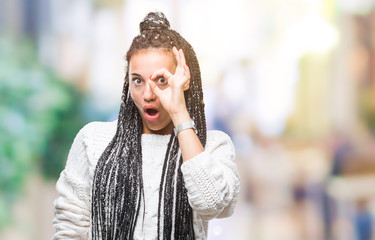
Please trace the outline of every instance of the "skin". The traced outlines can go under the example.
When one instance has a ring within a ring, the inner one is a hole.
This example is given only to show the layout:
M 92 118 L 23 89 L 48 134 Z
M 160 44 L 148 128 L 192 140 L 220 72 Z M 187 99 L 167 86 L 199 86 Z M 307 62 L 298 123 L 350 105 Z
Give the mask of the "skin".
M 129 64 L 129 70 L 130 92 L 133 100 L 138 109 L 142 118 L 143 126 L 143 133 L 148 134 L 171 134 L 174 127 L 182 123 L 191 119 L 187 110 L 184 95 L 184 91 L 189 89 L 190 79 L 190 72 L 185 60 L 185 57 L 182 49 L 178 50 L 174 47 L 171 52 L 164 49 L 150 48 L 136 52 L 130 59 Z M 186 129 L 178 134 L 178 138 L 182 155 L 184 161 L 187 161 L 204 151 L 204 149 L 200 142 L 198 137 L 193 129 Z M 151 106 L 157 109 L 159 114 L 156 119 L 150 119 L 144 109 L 144 105 Z

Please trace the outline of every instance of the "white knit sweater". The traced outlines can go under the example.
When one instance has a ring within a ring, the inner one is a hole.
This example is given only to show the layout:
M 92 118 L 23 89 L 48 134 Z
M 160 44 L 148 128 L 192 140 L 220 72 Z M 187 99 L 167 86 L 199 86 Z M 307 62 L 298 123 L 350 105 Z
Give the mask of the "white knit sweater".
M 93 177 L 96 164 L 100 156 L 115 134 L 117 121 L 112 122 L 93 122 L 88 124 L 79 131 L 70 150 L 65 169 L 62 172 L 56 186 L 59 196 L 54 202 L 55 210 L 55 217 L 53 222 L 56 232 L 52 239 L 91 239 L 91 230 L 90 226 L 91 214 L 91 194 Z M 235 153 L 233 145 L 229 137 L 225 133 L 218 131 L 208 131 L 205 151 L 192 159 L 183 163 L 181 167 L 190 204 L 194 213 L 194 230 L 196 239 L 207 239 L 208 219 L 227 217 L 231 215 L 238 199 L 239 187 L 239 178 L 237 166 L 234 162 Z M 145 218 L 143 223 L 141 217 L 138 218 L 134 236 L 136 240 L 145 239 L 149 240 L 157 238 L 157 215 L 159 187 L 163 161 L 170 135 L 142 134 L 142 151 L 145 203 Z M 143 216 L 143 208 L 140 208 L 140 216 Z

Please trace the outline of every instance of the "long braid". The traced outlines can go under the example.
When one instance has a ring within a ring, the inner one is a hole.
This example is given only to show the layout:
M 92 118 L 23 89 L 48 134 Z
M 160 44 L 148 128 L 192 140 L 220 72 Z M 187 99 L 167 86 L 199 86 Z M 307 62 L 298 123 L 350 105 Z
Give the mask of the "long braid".
M 169 160 L 170 158 L 169 154 L 172 152 L 170 150 L 174 140 L 177 140 L 172 136 L 168 144 L 164 162 L 163 166 L 162 171 L 161 179 L 159 189 L 159 193 L 158 212 L 158 225 L 157 223 L 158 231 L 158 239 L 160 239 L 160 216 L 165 216 L 163 211 L 163 215 L 161 214 L 161 210 L 165 211 L 163 210 L 165 209 L 161 209 L 163 198 L 163 194 L 165 189 L 164 186 L 165 181 L 166 171 L 170 162 Z
M 92 239 L 132 239 L 144 194 L 143 189 L 141 137 L 142 133 L 142 120 L 129 92 L 129 73 L 127 68 L 123 90 L 122 101 L 115 135 L 98 161 L 95 171 L 92 194 Z M 194 239 L 193 218 L 193 211 L 189 204 L 183 177 L 181 170 L 182 158 L 177 137 L 172 133 L 165 156 L 160 182 L 158 212 L 158 239 Z M 140 25 L 141 33 L 135 37 L 126 57 L 128 64 L 132 55 L 140 50 L 150 48 L 161 48 L 171 52 L 173 46 L 183 49 L 191 75 L 190 87 L 185 93 L 186 106 L 190 116 L 196 123 L 199 139 L 204 147 L 206 142 L 206 126 L 200 70 L 196 55 L 190 44 L 175 31 L 170 29 L 169 22 L 162 13 L 149 13 Z
M 97 164 L 93 184 L 92 214 L 93 230 L 93 239 L 117 239 L 118 236 L 122 236 L 131 240 L 140 206 L 141 195 L 143 191 L 142 164 L 142 152 L 139 144 L 133 144 L 141 141 L 142 125 L 141 119 L 128 91 L 128 84 L 124 84 L 123 98 L 123 103 L 120 108 L 117 130 L 115 135 L 111 142 L 103 153 Z M 128 232 L 124 236 L 123 232 Z

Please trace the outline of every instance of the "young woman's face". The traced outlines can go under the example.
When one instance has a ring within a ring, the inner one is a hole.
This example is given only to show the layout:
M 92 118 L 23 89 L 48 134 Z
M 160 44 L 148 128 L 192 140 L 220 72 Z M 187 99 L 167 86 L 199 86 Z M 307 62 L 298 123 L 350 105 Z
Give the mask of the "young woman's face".
M 140 50 L 132 55 L 129 62 L 129 84 L 131 96 L 143 120 L 143 133 L 150 134 L 163 134 L 163 135 L 172 133 L 173 128 L 173 124 L 169 115 L 163 107 L 157 97 L 152 91 L 148 82 L 148 80 L 156 70 L 163 68 L 167 69 L 172 74 L 174 74 L 176 69 L 176 64 L 173 58 L 173 53 L 163 49 L 151 48 L 150 49 Z M 153 81 L 162 89 L 168 86 L 167 80 L 162 77 L 158 77 Z

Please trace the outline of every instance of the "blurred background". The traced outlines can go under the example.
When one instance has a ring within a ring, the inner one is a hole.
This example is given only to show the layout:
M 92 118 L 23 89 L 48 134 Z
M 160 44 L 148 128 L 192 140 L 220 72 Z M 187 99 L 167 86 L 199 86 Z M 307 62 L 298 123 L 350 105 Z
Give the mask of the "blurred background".
M 209 240 L 275 240 L 368 240 L 375 238 L 375 0 L 110 0 L 0 0 L 0 240 L 43 240 L 52 238 L 53 201 L 57 197 L 55 183 L 64 166 L 68 152 L 75 135 L 82 126 L 91 121 L 110 121 L 117 118 L 125 67 L 124 57 L 132 39 L 138 32 L 138 24 L 149 11 L 160 10 L 166 14 L 173 28 L 180 32 L 193 46 L 200 62 L 203 79 L 208 129 L 221 129 L 231 136 L 235 145 L 241 177 L 241 196 L 236 210 L 231 218 L 210 221 Z

